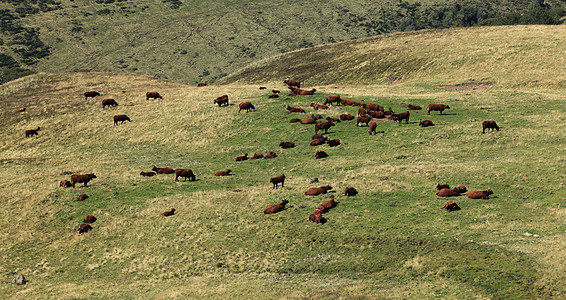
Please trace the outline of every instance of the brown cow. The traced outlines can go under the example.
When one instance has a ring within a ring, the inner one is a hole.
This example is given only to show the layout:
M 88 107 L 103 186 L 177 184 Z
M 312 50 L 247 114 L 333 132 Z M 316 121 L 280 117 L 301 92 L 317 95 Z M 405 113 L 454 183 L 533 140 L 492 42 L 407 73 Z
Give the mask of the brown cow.
M 165 217 L 174 215 L 176 210 L 174 209 L 176 208 L 173 208 L 169 211 L 167 211 L 160 214 L 160 216 L 161 216 Z
M 317 150 L 315 154 L 315 159 L 325 158 L 329 156 L 328 155 L 325 151 L 321 150 Z
M 251 158 L 252 159 L 260 159 L 264 157 L 263 154 L 259 153 L 254 154 Z
M 423 127 L 427 127 L 434 126 L 434 123 L 430 120 L 419 121 L 419 126 Z
M 316 146 L 324 144 L 327 142 L 328 138 L 324 137 L 325 138 L 319 138 L 311 140 L 310 145 L 311 146 Z
M 80 194 L 77 198 L 76 201 L 83 201 L 87 199 L 88 198 L 90 197 L 85 193 L 82 193 L 84 194 Z
M 94 215 L 90 215 L 90 213 L 83 221 L 83 223 L 90 224 L 94 223 L 97 219 Z
M 489 199 L 489 195 L 493 194 L 493 190 L 489 189 L 484 191 L 479 191 L 477 190 L 471 191 L 467 194 L 465 195 L 469 198 L 474 199 Z
M 118 125 L 118 122 L 122 122 L 119 124 L 123 124 L 126 121 L 131 122 L 131 119 L 126 115 L 115 115 L 114 118 L 114 125 Z
M 370 111 L 366 113 L 373 118 L 375 118 L 382 119 L 386 117 L 385 113 L 382 111 Z
M 23 108 L 19 109 L 15 112 L 17 113 L 21 113 L 26 111 L 28 109 L 26 108 Z
M 442 188 L 444 189 L 440 189 L 438 193 L 437 191 L 437 196 L 442 197 L 447 197 L 460 196 L 460 192 L 461 193 L 459 188 L 450 189 L 446 188 Z
M 250 112 L 253 108 L 255 111 L 255 106 L 250 102 L 241 102 L 239 105 L 239 109 L 238 113 L 242 110 L 246 110 L 246 112 Z
M 337 206 L 337 202 L 335 202 L 335 196 L 333 195 L 331 195 L 329 200 L 323 202 L 323 203 L 316 209 L 321 211 L 324 213 L 328 212 L 331 209 Z
M 279 146 L 284 149 L 291 148 L 295 147 L 295 144 L 292 142 L 289 141 L 285 142 L 280 142 Z
M 315 116 L 311 116 L 311 118 L 306 118 L 299 121 L 301 125 L 302 124 L 315 124 L 317 123 L 315 118 L 313 117 Z
M 449 212 L 456 211 L 456 210 L 460 210 L 460 207 L 453 201 L 449 201 L 444 205 L 443 209 L 445 209 Z
M 268 205 L 264 210 L 264 214 L 271 214 L 279 212 L 284 210 L 285 209 L 285 205 L 289 203 L 290 202 L 286 199 L 283 199 L 281 203 L 277 204 Z
M 224 106 L 228 106 L 229 104 L 229 99 L 228 95 L 223 95 L 214 100 L 214 104 L 218 104 L 219 108 L 220 107 L 224 105 Z
M 185 178 L 184 181 L 188 181 L 187 180 L 188 177 L 189 181 L 196 181 L 196 177 L 191 169 L 175 169 L 175 173 L 176 177 L 175 176 L 175 181 L 179 181 L 178 179 L 179 177 L 183 177 Z
M 242 156 L 235 157 L 237 158 L 234 160 L 239 161 L 244 161 L 248 159 L 248 153 L 246 153 Z
M 205 82 L 200 82 L 202 83 L 198 83 L 197 86 L 198 87 L 202 87 L 207 86 L 207 83 Z
M 366 109 L 370 111 L 384 111 L 384 108 L 381 106 L 377 104 L 373 103 L 366 103 L 365 106 Z
M 62 180 L 61 182 L 60 180 L 60 184 L 59 187 L 66 188 L 70 187 L 72 186 L 71 182 L 70 182 L 66 180 Z
M 277 154 L 275 152 L 271 151 L 269 151 L 264 157 L 264 159 L 269 159 L 276 158 L 277 156 Z
M 225 171 L 219 171 L 215 173 L 215 176 L 228 176 L 232 174 L 230 174 L 231 170 L 232 169 L 228 169 Z
M 317 134 L 319 130 L 324 130 L 326 134 L 329 128 L 330 130 L 330 127 L 335 126 L 335 124 L 333 122 L 329 121 L 325 122 L 323 122 L 317 123 L 315 125 L 315 134 Z
M 409 110 L 421 110 L 422 108 L 423 107 L 415 105 L 409 104 L 407 106 Z
M 358 191 L 354 188 L 350 186 L 349 186 L 345 188 L 345 190 L 344 194 L 348 197 L 354 196 L 358 194 Z
M 305 195 L 314 196 L 325 194 L 330 190 L 332 190 L 332 187 L 329 185 L 325 186 L 324 186 L 316 188 L 309 188 L 305 193 Z
M 93 98 L 97 96 L 101 96 L 102 95 L 98 92 L 94 91 L 89 91 L 84 93 L 85 100 L 86 100 L 90 97 Z
M 331 139 L 333 140 L 328 140 L 327 143 L 330 147 L 335 147 L 341 144 L 339 139 Z
M 300 88 L 300 86 L 301 82 L 297 80 L 284 80 L 284 82 L 282 83 L 284 83 L 291 87 L 294 86 L 298 88 Z
M 308 221 L 311 222 L 319 224 L 317 223 L 322 223 L 322 224 L 326 222 L 326 219 L 322 216 L 323 212 L 321 210 L 317 209 L 310 215 L 309 216 Z
M 147 92 L 146 95 L 146 100 L 149 100 L 149 98 L 153 98 L 154 100 L 157 99 L 163 99 L 163 97 L 157 92 L 153 91 L 151 92 Z
M 437 184 L 435 188 L 438 190 L 444 189 L 447 188 L 445 189 L 450 189 L 450 186 L 447 184 Z
M 147 177 L 151 177 L 156 175 L 156 173 L 154 172 L 140 172 L 140 176 Z
M 175 170 L 171 168 L 166 167 L 164 168 L 159 168 L 155 166 L 152 169 L 152 171 L 154 171 L 158 174 L 171 174 L 175 173 Z
M 109 99 L 111 98 L 102 100 L 101 104 L 102 104 L 103 109 L 107 106 L 113 106 L 111 107 L 118 106 L 118 103 L 113 99 Z
M 324 109 L 328 109 L 328 106 L 322 104 L 312 103 L 309 105 L 315 109 L 315 110 Z
M 93 173 L 89 173 L 91 174 L 75 174 L 71 176 L 71 183 L 74 189 L 76 183 L 84 183 L 85 188 L 86 187 L 88 182 L 92 179 L 97 178 L 97 176 Z
M 298 95 L 313 95 L 317 90 L 313 88 L 312 90 L 304 90 L 302 89 L 289 87 L 291 93 Z
M 429 104 L 427 114 L 430 115 L 430 111 L 440 111 L 440 115 L 445 109 L 449 109 L 451 108 L 447 105 L 441 104 Z
M 288 122 L 292 123 L 296 123 L 301 121 L 301 119 L 293 118 L 295 119 L 290 119 L 290 121 Z
M 493 131 L 495 128 L 498 132 L 499 131 L 499 127 L 496 123 L 495 121 L 491 120 L 487 120 L 482 123 L 483 130 L 482 133 L 485 133 L 486 128 L 487 129 L 491 129 Z
M 369 124 L 369 135 L 375 135 L 376 133 L 377 123 L 375 121 L 371 121 Z
M 341 120 L 344 121 L 349 120 L 353 120 L 355 117 L 353 115 L 349 114 L 341 114 L 340 117 Z
M 305 113 L 304 109 L 300 108 L 295 108 L 288 105 L 286 105 L 286 109 L 291 113 L 293 112 L 298 113 Z
M 38 132 L 40 129 L 40 127 L 36 128 L 38 129 L 34 129 L 26 130 L 25 132 L 25 136 L 26 138 L 31 137 L 35 135 L 39 135 L 38 134 L 37 130 Z
M 351 106 L 355 103 L 355 101 L 342 99 L 340 101 L 342 105 L 346 105 Z
M 335 96 L 331 96 L 327 97 L 323 104 L 326 105 L 330 105 L 334 103 L 336 103 L 336 105 L 340 105 L 341 104 L 341 100 L 340 95 L 333 95 Z
M 327 115 L 326 120 L 329 121 L 336 123 L 340 122 L 342 121 L 338 118 L 335 118 L 328 116 Z
M 271 94 L 273 95 L 269 95 L 268 98 L 270 99 L 279 98 L 279 95 L 277 94 Z
M 364 116 L 360 116 L 356 118 L 356 126 L 359 126 L 361 122 L 362 123 L 365 123 L 366 126 L 370 126 L 368 124 L 371 120 L 373 118 L 365 116 Z
M 86 233 L 91 230 L 92 230 L 92 228 L 90 224 L 84 223 L 82 224 L 81 224 L 77 231 L 79 234 Z
M 393 114 L 391 115 L 391 119 L 394 121 L 398 121 L 400 126 L 403 119 L 404 121 L 405 119 L 405 123 L 408 124 L 410 116 L 410 112 L 408 111 L 405 112 L 397 114 Z
M 273 188 L 277 188 L 279 183 L 283 184 L 282 185 L 283 188 L 284 186 L 285 176 L 286 175 L 282 174 L 277 176 L 276 177 L 270 178 L 270 182 L 273 184 Z

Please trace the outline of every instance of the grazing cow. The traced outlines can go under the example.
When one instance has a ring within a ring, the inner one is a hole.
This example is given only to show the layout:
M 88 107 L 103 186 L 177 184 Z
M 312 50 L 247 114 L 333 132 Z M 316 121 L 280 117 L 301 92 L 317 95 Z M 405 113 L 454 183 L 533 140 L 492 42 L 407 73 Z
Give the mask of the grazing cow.
M 259 90 L 266 90 L 267 88 L 268 87 L 261 86 L 260 85 Z
M 384 111 L 384 108 L 381 106 L 377 104 L 373 103 L 366 103 L 365 108 L 370 111 Z
M 166 167 L 164 168 L 159 168 L 155 166 L 152 169 L 152 171 L 154 171 L 158 174 L 171 174 L 175 173 L 175 170 L 171 168 Z
M 340 95 L 333 95 L 335 96 L 331 96 L 327 97 L 325 101 L 324 100 L 324 105 L 330 105 L 334 103 L 336 103 L 336 105 L 340 105 L 341 104 L 341 100 Z
M 292 148 L 296 146 L 295 145 L 293 142 L 288 141 L 286 142 L 280 142 L 279 146 L 284 149 L 288 148 Z
M 291 113 L 293 112 L 298 113 L 305 113 L 304 109 L 300 108 L 295 108 L 288 105 L 286 105 L 286 109 Z
M 376 133 L 377 123 L 375 121 L 371 121 L 369 124 L 369 135 L 375 135 Z
M 370 111 L 366 113 L 373 118 L 375 118 L 382 119 L 386 117 L 385 113 L 382 111 Z
M 449 212 L 456 211 L 456 210 L 460 210 L 460 207 L 453 201 L 449 201 L 444 205 L 443 209 L 445 209 Z
M 218 104 L 219 108 L 220 107 L 224 105 L 224 106 L 228 106 L 229 104 L 229 99 L 228 95 L 223 95 L 214 100 L 214 104 Z
M 147 92 L 146 95 L 146 100 L 149 100 L 149 98 L 153 98 L 154 100 L 157 99 L 163 99 L 163 98 L 158 92 L 152 91 L 154 92 Z
M 89 181 L 98 177 L 93 173 L 89 173 L 91 174 L 75 174 L 71 176 L 71 183 L 74 189 L 76 183 L 84 183 L 84 187 L 86 187 Z
M 493 190 L 489 189 L 484 191 L 479 191 L 477 190 L 471 191 L 467 194 L 465 195 L 469 198 L 474 199 L 489 199 L 489 195 L 493 194 Z
M 447 197 L 460 196 L 460 192 L 461 193 L 459 188 L 450 189 L 446 188 L 442 189 L 440 189 L 438 193 L 437 191 L 437 196 L 442 197 Z
M 191 169 L 175 169 L 175 181 L 179 181 L 178 179 L 179 177 L 183 177 L 185 178 L 184 181 L 188 181 L 187 180 L 188 177 L 189 181 L 196 181 L 196 177 Z
M 437 184 L 435 188 L 438 190 L 444 189 L 447 188 L 445 189 L 450 189 L 449 185 L 447 184 Z
M 171 216 L 174 215 L 176 210 L 174 209 L 176 208 L 172 208 L 170 211 L 166 211 L 160 214 L 160 216 L 165 217 Z
M 298 95 L 313 95 L 317 90 L 313 88 L 312 90 L 304 90 L 302 89 L 289 87 L 291 93 Z
M 277 94 L 271 94 L 273 95 L 269 95 L 268 98 L 272 99 L 277 98 L 279 98 L 279 95 Z
M 317 209 L 310 215 L 309 216 L 308 221 L 311 222 L 318 224 L 318 223 L 322 223 L 322 224 L 326 222 L 326 219 L 322 216 L 323 212 L 321 210 Z
M 278 90 L 273 89 L 272 92 L 273 94 L 277 94 L 281 92 Z
M 90 213 L 83 221 L 83 223 L 90 224 L 94 223 L 97 219 L 94 215 L 90 215 Z
M 61 182 L 60 180 L 60 184 L 59 187 L 66 188 L 70 187 L 72 186 L 71 182 L 70 182 L 66 180 L 62 180 Z
M 80 225 L 77 231 L 79 234 L 86 233 L 91 230 L 92 230 L 92 228 L 90 224 L 84 223 Z
M 285 205 L 289 203 L 290 202 L 286 199 L 283 199 L 281 203 L 277 204 L 268 205 L 264 210 L 264 214 L 271 214 L 279 212 L 284 210 L 285 209 Z
M 207 83 L 205 82 L 200 82 L 202 83 L 198 83 L 197 86 L 198 87 L 202 87 L 207 86 Z
M 408 124 L 410 115 L 410 112 L 408 111 L 405 112 L 397 114 L 393 114 L 391 115 L 391 119 L 394 121 L 398 121 L 400 126 L 403 119 L 404 121 L 405 119 L 405 123 Z
M 330 190 L 332 190 L 332 187 L 328 185 L 326 186 L 315 188 L 309 188 L 305 193 L 305 195 L 314 196 L 325 194 Z
M 340 101 L 342 105 L 353 106 L 353 105 L 355 102 L 356 101 L 341 99 Z
M 345 196 L 350 197 L 350 196 L 354 196 L 358 194 L 358 191 L 354 188 L 350 186 L 349 186 L 345 188 L 345 193 L 344 191 Z
M 342 121 L 338 118 L 334 118 L 329 116 L 325 118 L 327 119 L 325 120 L 330 121 L 336 123 L 340 122 Z
M 328 109 L 328 106 L 320 104 L 315 103 L 311 103 L 310 106 L 314 108 L 315 110 L 324 109 Z
M 301 119 L 293 118 L 295 119 L 290 119 L 290 123 L 296 123 L 301 121 Z
M 103 108 L 103 109 L 107 106 L 113 106 L 111 107 L 118 106 L 118 103 L 113 99 L 104 99 L 104 101 L 103 99 L 101 103 Z
M 316 146 L 320 145 L 325 144 L 328 139 L 328 138 L 324 137 L 326 138 L 320 138 L 311 140 L 310 145 L 311 146 Z
M 482 133 L 485 133 L 486 128 L 487 129 L 491 129 L 493 131 L 495 128 L 498 132 L 499 131 L 499 127 L 496 123 L 495 121 L 491 120 L 487 120 L 482 123 L 483 130 Z
M 415 105 L 409 104 L 407 106 L 409 110 L 421 110 L 422 108 L 423 107 Z
M 156 175 L 156 173 L 154 172 L 140 172 L 140 175 L 144 177 L 151 177 Z
M 419 121 L 419 126 L 423 127 L 427 127 L 434 126 L 433 122 L 430 120 Z
M 264 157 L 264 159 L 269 159 L 276 158 L 277 156 L 277 154 L 275 152 L 271 151 L 269 151 Z
M 449 109 L 451 108 L 447 105 L 441 104 L 429 104 L 427 112 L 428 115 L 430 115 L 430 111 L 440 111 L 440 115 L 445 109 Z
M 315 124 L 315 134 L 318 134 L 319 129 L 320 130 L 324 130 L 326 135 L 327 132 L 329 128 L 336 125 L 333 122 L 329 121 L 326 122 L 322 122 L 318 123 Z
M 25 112 L 27 108 L 23 108 L 18 110 L 15 112 L 18 113 Z
M 246 110 L 246 112 L 250 112 L 253 108 L 255 111 L 255 106 L 250 102 L 241 102 L 239 105 L 239 109 L 238 113 L 242 110 Z
M 340 117 L 341 120 L 344 121 L 349 120 L 353 120 L 355 117 L 353 115 L 349 114 L 341 114 Z
M 329 156 L 328 155 L 325 151 L 321 150 L 317 150 L 315 154 L 315 159 L 325 158 Z
M 286 175 L 282 174 L 277 176 L 276 177 L 270 178 L 270 182 L 273 184 L 273 188 L 277 188 L 279 183 L 283 184 L 282 185 L 283 188 L 284 186 L 285 176 Z
M 232 169 L 228 169 L 225 171 L 219 171 L 215 173 L 215 176 L 228 176 L 232 174 L 230 174 L 231 170 Z
M 234 160 L 239 161 L 244 161 L 248 159 L 248 153 L 246 153 L 242 156 L 235 157 L 237 158 Z
M 77 198 L 76 201 L 84 201 L 86 199 L 90 197 L 85 193 L 82 193 L 84 194 L 80 194 Z
M 300 88 L 300 86 L 301 82 L 297 80 L 285 80 L 284 83 L 288 85 L 289 87 L 296 86 L 294 87 Z
M 102 95 L 98 92 L 94 91 L 89 91 L 84 93 L 85 100 L 86 100 L 90 97 L 93 98 L 97 96 L 101 96 Z
M 316 209 L 321 211 L 324 213 L 328 212 L 331 209 L 337 206 L 337 202 L 335 202 L 335 196 L 333 195 L 331 195 L 329 200 L 323 202 L 323 203 Z
M 252 159 L 260 159 L 264 157 L 263 154 L 259 153 L 254 154 L 251 158 Z
M 357 122 L 356 121 L 356 126 L 359 126 L 361 122 L 362 123 L 365 123 L 366 126 L 370 126 L 368 124 L 371 120 L 373 118 L 365 116 L 364 116 L 360 116 L 356 118 Z
M 126 120 L 127 121 L 131 122 L 130 118 L 126 115 L 115 115 L 114 118 L 114 125 L 118 125 L 118 122 L 122 122 L 119 124 L 123 124 Z
M 25 132 L 25 136 L 26 138 L 31 137 L 35 135 L 39 135 L 38 134 L 37 130 L 38 132 L 40 129 L 40 127 L 36 128 L 38 129 L 34 129 L 26 130 Z
M 328 140 L 327 143 L 330 147 L 335 147 L 341 144 L 339 139 L 331 139 L 333 140 Z

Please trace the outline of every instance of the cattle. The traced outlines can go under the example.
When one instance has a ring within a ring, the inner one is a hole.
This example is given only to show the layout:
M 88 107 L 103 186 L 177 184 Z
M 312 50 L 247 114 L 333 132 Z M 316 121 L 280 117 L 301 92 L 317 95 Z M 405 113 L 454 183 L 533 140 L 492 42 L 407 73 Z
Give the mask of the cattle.
M 146 100 L 149 100 L 150 98 L 157 99 L 163 99 L 163 97 L 157 92 L 153 91 L 151 92 L 147 92 L 146 95 Z
M 482 123 L 483 130 L 482 133 L 485 133 L 486 128 L 487 129 L 491 129 L 493 131 L 495 128 L 498 132 L 499 131 L 499 127 L 496 123 L 495 121 L 491 120 L 487 120 Z
M 340 117 L 341 120 L 344 121 L 349 120 L 353 120 L 355 117 L 353 115 L 349 114 L 341 114 Z
M 284 83 L 286 84 L 290 87 L 294 86 L 298 88 L 300 88 L 301 82 L 297 80 L 284 80 L 283 84 Z
M 225 171 L 219 171 L 215 173 L 215 176 L 228 176 L 232 174 L 230 174 L 231 170 L 232 169 L 228 169 Z
M 16 110 L 16 113 L 20 113 L 25 112 L 27 108 L 23 108 Z
M 340 101 L 342 105 L 346 105 L 351 106 L 355 103 L 355 101 L 342 99 Z
M 316 134 L 312 136 L 311 139 L 311 140 L 318 139 L 325 139 L 325 141 L 329 139 L 328 138 L 323 136 L 322 134 Z
M 272 159 L 277 157 L 277 154 L 275 152 L 271 151 L 270 151 L 262 158 L 267 159 Z
M 90 213 L 83 221 L 83 223 L 90 224 L 94 223 L 97 219 L 94 215 L 90 215 Z
M 77 231 L 79 234 L 86 233 L 91 230 L 92 230 L 92 226 L 90 224 L 84 223 L 80 225 Z
M 289 122 L 292 123 L 297 123 L 301 121 L 301 119 L 293 118 L 292 120 L 291 118 Z
M 310 145 L 311 146 L 316 146 L 325 144 L 328 139 L 329 138 L 318 138 L 320 139 L 315 139 L 311 140 Z
M 313 95 L 317 90 L 313 88 L 312 90 L 304 90 L 302 89 L 289 87 L 290 91 L 292 94 L 301 95 Z
M 381 106 L 377 104 L 373 103 L 366 103 L 365 106 L 366 109 L 370 111 L 384 111 L 384 108 Z
M 101 105 L 102 103 L 102 106 L 103 110 L 106 106 L 110 106 L 115 107 L 113 106 L 118 106 L 118 103 L 113 99 L 109 99 L 111 98 L 102 100 Z
M 93 98 L 97 96 L 101 96 L 102 95 L 98 92 L 94 91 L 89 91 L 84 93 L 85 100 L 87 100 L 89 98 Z
M 235 157 L 237 158 L 234 160 L 239 161 L 244 161 L 248 159 L 248 153 L 246 153 L 242 156 Z
M 419 126 L 423 127 L 427 127 L 434 126 L 434 123 L 430 120 L 419 121 Z
M 449 185 L 447 184 L 437 184 L 435 188 L 438 190 L 445 189 L 443 188 L 450 189 Z
M 166 167 L 164 168 L 159 168 L 155 166 L 152 169 L 152 171 L 154 171 L 158 174 L 171 174 L 175 173 L 175 170 L 171 168 Z
M 358 191 L 354 188 L 350 186 L 349 186 L 345 188 L 345 193 L 344 191 L 345 196 L 349 197 L 354 196 L 356 196 L 358 193 Z
M 272 92 L 273 94 L 277 94 L 281 92 L 278 90 L 273 89 Z
M 420 106 L 410 104 L 407 105 L 409 111 L 410 110 L 420 110 L 423 108 Z
M 274 190 L 275 189 L 277 188 L 279 183 L 281 183 L 282 187 L 284 187 L 285 176 L 286 175 L 282 174 L 275 177 L 271 178 L 270 177 L 270 181 L 273 185 Z
M 280 142 L 279 146 L 284 149 L 291 148 L 295 147 L 295 144 L 292 142 L 289 141 L 285 142 Z
M 441 115 L 442 113 L 445 109 L 449 109 L 451 108 L 447 105 L 441 104 L 429 104 L 427 112 L 428 115 L 430 115 L 430 111 L 439 111 Z
M 467 192 L 467 188 L 464 186 L 460 185 L 456 187 L 460 193 L 464 193 Z
M 66 188 L 70 187 L 72 186 L 71 182 L 66 180 L 62 180 L 61 182 L 60 180 L 60 184 L 59 187 Z
M 437 192 L 437 196 L 442 197 L 447 197 L 460 196 L 461 191 L 457 188 L 451 189 L 445 188 L 440 190 Z
M 188 181 L 187 180 L 188 177 L 189 181 L 196 181 L 196 177 L 191 169 L 175 169 L 175 181 L 179 181 L 178 179 L 179 177 L 183 177 L 185 178 L 184 181 Z
M 295 112 L 296 113 L 305 113 L 304 109 L 300 108 L 295 108 L 288 105 L 286 105 L 286 109 L 290 112 L 289 113 Z
M 268 87 L 261 86 L 260 85 L 259 90 L 266 90 L 267 88 Z
M 405 112 L 397 114 L 393 114 L 391 115 L 391 119 L 394 121 L 398 121 L 400 126 L 403 119 L 404 121 L 405 119 L 405 123 L 408 124 L 410 116 L 410 112 L 408 111 Z
M 360 116 L 356 118 L 356 126 L 358 126 L 362 123 L 365 123 L 366 126 L 370 126 L 368 125 L 372 118 L 370 117 L 364 116 Z
M 358 107 L 358 112 L 357 116 L 359 117 L 360 116 L 365 116 L 366 114 L 366 110 L 364 108 L 360 107 L 359 109 Z
M 321 150 L 317 150 L 315 154 L 315 159 L 325 158 L 329 156 L 328 155 L 325 151 Z
M 327 132 L 329 128 L 336 125 L 333 122 L 329 121 L 325 122 L 323 122 L 317 123 L 315 125 L 315 134 L 317 134 L 319 130 L 324 130 L 326 135 Z
M 250 112 L 253 108 L 255 111 L 255 106 L 250 102 L 241 102 L 239 105 L 239 109 L 238 113 L 242 110 L 246 110 L 246 112 Z
M 473 199 L 489 199 L 489 195 L 493 194 L 493 190 L 489 189 L 484 191 L 473 190 L 466 194 L 467 197 Z
M 264 157 L 263 154 L 259 153 L 254 154 L 251 158 L 252 159 L 260 159 Z
M 391 115 L 395 112 L 393 112 L 391 107 L 388 107 L 390 108 L 386 111 L 383 111 L 385 115 Z
M 37 130 L 38 132 L 40 129 L 40 127 L 36 128 L 38 129 L 34 129 L 26 130 L 25 132 L 25 136 L 26 138 L 31 137 L 35 135 L 39 135 L 38 134 Z
M 80 194 L 77 198 L 76 201 L 83 201 L 87 199 L 88 198 L 90 197 L 85 193 L 82 193 L 84 194 Z
M 327 143 L 330 147 L 335 147 L 340 145 L 341 144 L 339 139 L 331 139 L 333 140 L 328 140 Z
M 382 119 L 386 117 L 385 113 L 382 111 L 370 111 L 366 113 L 373 118 L 375 118 Z
M 131 122 L 131 119 L 126 115 L 115 115 L 114 118 L 114 125 L 118 125 L 118 122 L 122 122 L 119 124 L 123 124 L 126 121 Z
M 314 108 L 315 110 L 324 109 L 328 109 L 328 106 L 320 104 L 315 103 L 311 103 L 310 106 Z
M 371 121 L 369 124 L 369 135 L 375 135 L 376 133 L 377 123 L 375 121 Z
M 315 118 L 313 117 L 315 116 L 311 116 L 311 118 L 307 118 L 299 120 L 300 124 L 315 124 L 317 123 Z
M 214 100 L 214 104 L 216 104 L 220 107 L 224 105 L 224 106 L 228 106 L 229 104 L 229 99 L 228 95 L 223 95 Z
M 207 83 L 205 82 L 200 82 L 202 83 L 198 83 L 197 86 L 198 87 L 203 87 L 207 86 Z
M 330 105 L 336 103 L 334 104 L 339 105 L 341 104 L 341 100 L 340 95 L 333 95 L 335 96 L 331 96 L 327 97 L 323 104 L 326 105 Z
M 160 216 L 165 217 L 171 216 L 174 215 L 176 210 L 174 209 L 176 208 L 172 208 L 170 211 L 166 211 L 160 214 Z
M 309 216 L 308 221 L 311 222 L 318 224 L 318 223 L 322 223 L 322 224 L 326 222 L 326 220 L 323 216 L 323 212 L 321 210 L 317 209 L 310 215 Z
M 364 107 L 365 105 L 365 103 L 361 102 L 354 102 L 353 101 L 352 106 L 359 106 Z
M 271 94 L 273 95 L 269 95 L 268 98 L 270 99 L 279 98 L 279 95 L 277 94 Z
M 335 200 L 335 196 L 333 195 L 331 195 L 329 200 L 323 202 L 323 203 L 316 209 L 321 211 L 324 213 L 328 212 L 331 209 L 335 207 L 336 207 L 337 203 Z
M 140 172 L 140 176 L 147 177 L 151 177 L 156 175 L 156 173 L 154 172 L 142 172 L 144 171 Z
M 460 210 L 460 207 L 453 201 L 449 201 L 444 205 L 443 209 L 445 209 L 449 212 L 456 211 L 456 210 Z
M 76 183 L 84 183 L 84 187 L 86 187 L 89 181 L 98 177 L 93 173 L 89 173 L 91 174 L 75 174 L 71 176 L 71 183 L 74 189 Z
M 279 212 L 284 210 L 285 209 L 285 205 L 289 203 L 290 202 L 286 199 L 283 199 L 281 203 L 277 204 L 268 205 L 264 210 L 264 214 L 271 214 Z
M 340 122 L 342 121 L 338 118 L 334 118 L 329 116 L 325 118 L 327 119 L 325 120 L 330 121 L 336 123 Z
M 326 194 L 328 191 L 334 189 L 329 185 L 320 187 L 314 188 L 309 188 L 305 193 L 305 195 L 311 196 L 315 196 L 323 194 Z

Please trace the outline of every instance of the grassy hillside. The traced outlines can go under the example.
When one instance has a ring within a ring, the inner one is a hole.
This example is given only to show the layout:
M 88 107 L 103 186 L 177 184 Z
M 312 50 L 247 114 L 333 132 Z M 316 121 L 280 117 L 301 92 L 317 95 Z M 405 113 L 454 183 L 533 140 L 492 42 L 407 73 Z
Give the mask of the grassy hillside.
M 318 85 L 315 96 L 267 98 L 270 93 L 257 89 L 259 82 L 284 91 L 278 74 L 246 86 L 243 82 L 200 88 L 149 77 L 109 73 L 79 73 L 37 74 L 0 86 L 4 109 L 0 113 L 0 162 L 0 243 L 2 283 L 0 293 L 12 299 L 29 298 L 239 298 L 467 298 L 564 298 L 566 287 L 564 248 L 564 134 L 566 118 L 564 90 L 554 82 L 565 74 L 557 65 L 544 72 L 535 66 L 547 67 L 543 57 L 532 55 L 532 85 L 513 85 L 502 79 L 516 76 L 519 84 L 528 77 L 522 69 L 509 68 L 506 77 L 478 71 L 487 67 L 481 59 L 462 64 L 476 78 L 494 80 L 495 85 L 473 90 L 474 85 L 454 85 L 465 75 L 437 72 L 421 67 L 397 84 L 354 85 L 340 77 L 330 85 Z M 331 116 L 357 112 L 355 107 L 333 107 L 326 111 L 315 111 L 308 105 L 334 94 L 357 101 L 374 102 L 402 113 L 406 104 L 446 103 L 452 108 L 443 115 L 412 110 L 410 124 L 378 123 L 379 136 L 368 136 L 366 127 L 356 127 L 352 121 L 338 123 L 327 135 L 342 140 L 337 148 L 308 146 L 314 126 L 289 123 L 288 119 L 316 113 Z M 308 197 L 303 194 L 311 186 L 333 185 L 338 206 L 325 215 L 328 222 L 320 226 L 307 222 L 308 215 L 329 196 Z M 488 200 L 438 198 L 435 194 L 437 183 L 462 184 L 473 190 L 493 189 L 495 194 Z M 197 182 L 175 182 L 172 175 L 143 178 L 139 171 L 149 171 L 153 165 L 194 170 Z M 433 33 L 438 44 L 455 45 L 459 39 L 470 40 L 483 31 L 423 32 L 421 43 L 430 42 Z M 60 189 L 57 184 L 71 173 L 91 173 L 98 175 L 87 187 Z M 234 162 L 234 158 L 245 153 L 265 153 L 271 150 L 278 154 L 277 159 Z M 75 231 L 88 213 L 98 217 L 91 232 L 79 236 Z M 263 215 L 265 206 L 285 199 L 290 201 L 287 210 L 274 215 Z M 495 119 L 502 130 L 481 135 L 481 121 Z M 385 36 L 393 48 L 399 43 L 413 43 L 416 35 Z M 284 173 L 287 177 L 285 188 L 273 189 L 268 178 Z M 250 100 L 258 108 L 252 113 L 237 113 L 237 103 Z M 111 116 L 126 113 L 133 122 L 114 127 Z M 228 93 L 232 105 L 220 108 L 212 103 L 215 98 Z M 455 200 L 462 209 L 451 214 L 441 209 L 448 200 Z M 8 283 L 21 272 L 30 280 L 24 287 Z M 104 98 L 114 98 L 121 105 L 103 110 L 99 102 Z M 158 90 L 165 99 L 146 101 L 144 95 L 147 90 Z M 287 114 L 284 104 L 307 109 L 305 115 Z M 502 40 L 492 55 L 506 57 L 505 45 L 515 42 Z M 85 101 L 83 91 L 98 90 L 104 97 Z M 347 199 L 342 193 L 349 184 L 361 193 Z M 40 126 L 39 136 L 25 139 L 23 131 Z M 437 126 L 423 129 L 416 125 L 418 120 L 431 119 Z M 233 169 L 234 176 L 216 178 L 215 171 Z M 163 219 L 158 214 L 175 207 L 177 215 Z M 297 147 L 280 150 L 278 143 L 291 140 Z M 323 149 L 330 157 L 315 161 L 314 152 Z M 540 36 L 549 35 L 553 28 L 537 27 Z M 73 199 L 83 192 L 91 197 L 80 203 Z M 309 185 L 308 179 L 317 176 L 321 182 Z M 367 41 L 361 41 L 360 48 L 367 48 Z M 362 61 L 351 53 L 351 61 Z M 23 114 L 14 111 L 27 106 Z
M 295 2 L 277 1 L 229 1 L 225 0 L 203 1 L 173 0 L 142 1 L 120 0 L 49 0 L 23 1 L 9 0 L 0 2 L 0 51 L 9 57 L 0 57 L 0 68 L 9 67 L 11 72 L 5 71 L 7 80 L 30 70 L 52 72 L 98 71 L 133 73 L 159 77 L 190 84 L 202 81 L 213 81 L 260 59 L 301 48 L 364 37 L 388 32 L 457 26 L 469 26 L 504 12 L 525 10 L 532 1 L 528 0 L 498 1 L 469 1 L 463 4 L 453 1 L 369 1 L 365 0 L 347 1 L 303 1 L 299 7 Z M 552 1 L 559 6 L 561 1 Z

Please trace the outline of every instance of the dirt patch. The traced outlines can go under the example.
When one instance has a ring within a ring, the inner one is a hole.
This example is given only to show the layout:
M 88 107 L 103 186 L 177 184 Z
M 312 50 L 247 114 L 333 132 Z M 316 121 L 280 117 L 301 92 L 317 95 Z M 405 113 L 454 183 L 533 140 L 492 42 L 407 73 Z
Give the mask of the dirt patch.
M 473 91 L 484 91 L 488 89 L 496 83 L 492 82 L 487 82 L 485 83 L 466 83 L 455 85 L 438 86 L 437 88 L 440 88 L 448 90 L 452 90 Z

